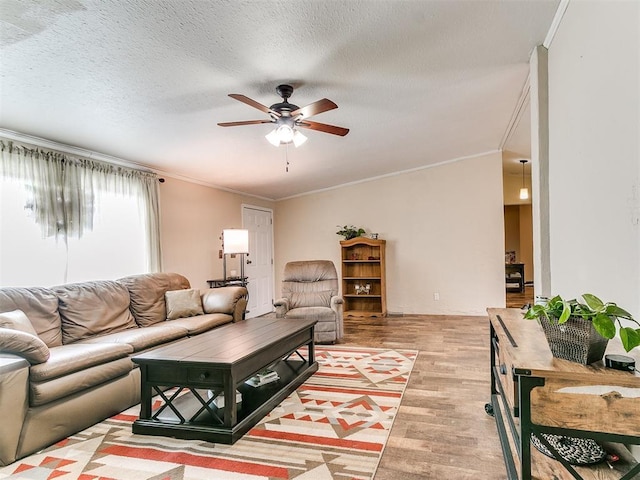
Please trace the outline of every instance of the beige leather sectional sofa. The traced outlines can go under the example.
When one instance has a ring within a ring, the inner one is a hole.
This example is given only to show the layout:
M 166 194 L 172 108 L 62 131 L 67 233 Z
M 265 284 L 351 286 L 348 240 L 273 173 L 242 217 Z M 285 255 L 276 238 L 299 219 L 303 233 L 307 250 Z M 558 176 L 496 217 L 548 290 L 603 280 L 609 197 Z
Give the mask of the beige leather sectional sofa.
M 0 288 L 0 415 L 2 425 L 0 439 L 0 465 L 6 465 L 115 414 L 139 402 L 140 390 L 140 373 L 130 356 L 166 343 L 202 333 L 224 324 L 242 320 L 247 301 L 247 290 L 243 287 L 227 287 L 200 291 L 191 289 L 188 279 L 176 273 L 158 273 L 132 276 L 113 281 L 96 281 L 70 284 L 49 288 Z

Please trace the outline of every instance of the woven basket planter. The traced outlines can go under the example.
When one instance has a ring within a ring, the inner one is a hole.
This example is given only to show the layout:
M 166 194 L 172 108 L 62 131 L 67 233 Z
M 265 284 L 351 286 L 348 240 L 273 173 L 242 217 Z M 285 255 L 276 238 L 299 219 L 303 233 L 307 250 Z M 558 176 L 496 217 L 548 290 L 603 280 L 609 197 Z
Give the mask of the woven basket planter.
M 600 335 L 593 326 L 592 322 L 579 317 L 571 317 L 564 323 L 558 326 L 556 318 L 550 321 L 545 318 L 541 318 L 541 323 L 553 356 L 559 358 L 583 364 L 590 364 L 598 361 L 602 359 L 608 343 L 608 339 Z

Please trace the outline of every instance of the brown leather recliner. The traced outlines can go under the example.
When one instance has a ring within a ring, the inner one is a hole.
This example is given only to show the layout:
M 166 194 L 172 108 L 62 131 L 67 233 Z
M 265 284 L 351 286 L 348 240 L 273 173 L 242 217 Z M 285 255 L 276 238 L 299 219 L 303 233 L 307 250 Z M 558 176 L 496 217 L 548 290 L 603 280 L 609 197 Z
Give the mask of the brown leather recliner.
M 284 277 L 282 285 L 282 297 L 274 302 L 277 318 L 313 318 L 318 320 L 315 329 L 314 339 L 316 343 L 336 343 L 343 337 L 343 299 L 338 294 L 338 278 L 335 266 L 330 260 L 311 260 L 309 261 L 294 261 L 286 264 L 284 270 Z

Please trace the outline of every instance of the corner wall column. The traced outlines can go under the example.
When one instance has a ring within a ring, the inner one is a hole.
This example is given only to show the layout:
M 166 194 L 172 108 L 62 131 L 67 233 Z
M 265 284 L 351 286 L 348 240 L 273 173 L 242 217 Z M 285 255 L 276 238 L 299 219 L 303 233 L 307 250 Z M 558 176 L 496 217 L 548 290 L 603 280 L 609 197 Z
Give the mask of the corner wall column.
M 536 296 L 549 296 L 551 291 L 549 199 L 549 119 L 548 96 L 548 49 L 541 45 L 536 47 L 532 53 L 530 61 L 531 145 L 532 169 L 532 184 L 533 234 L 534 286 Z

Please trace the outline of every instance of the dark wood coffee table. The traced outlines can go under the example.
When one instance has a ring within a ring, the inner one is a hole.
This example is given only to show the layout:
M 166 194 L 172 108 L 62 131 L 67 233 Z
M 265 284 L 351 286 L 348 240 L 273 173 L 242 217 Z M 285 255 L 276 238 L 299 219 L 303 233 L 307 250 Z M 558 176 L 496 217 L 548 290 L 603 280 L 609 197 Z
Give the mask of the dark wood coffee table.
M 232 445 L 319 368 L 314 355 L 314 332 L 315 320 L 293 319 L 270 319 L 256 318 L 222 326 L 206 333 L 176 342 L 133 357 L 133 361 L 141 367 L 141 405 L 140 418 L 133 423 L 133 433 L 166 436 L 187 439 L 198 439 Z M 280 380 L 257 388 L 247 385 L 245 381 L 267 367 L 278 372 Z M 165 404 L 152 411 L 152 397 L 157 394 L 163 398 Z M 224 395 L 224 406 L 218 409 L 213 401 L 217 395 Z M 241 404 L 236 403 L 236 390 L 242 394 Z M 306 345 L 306 357 L 298 349 Z M 178 387 L 177 390 L 166 393 L 169 387 Z

